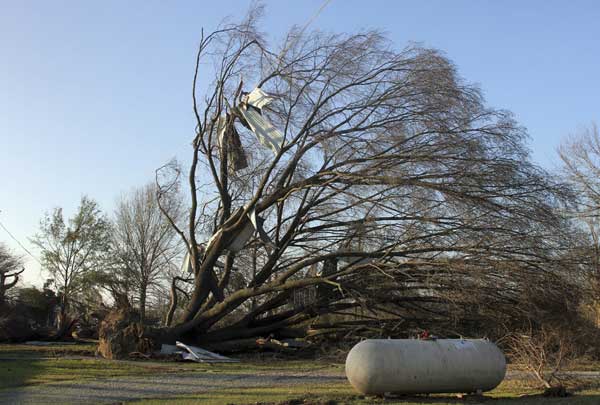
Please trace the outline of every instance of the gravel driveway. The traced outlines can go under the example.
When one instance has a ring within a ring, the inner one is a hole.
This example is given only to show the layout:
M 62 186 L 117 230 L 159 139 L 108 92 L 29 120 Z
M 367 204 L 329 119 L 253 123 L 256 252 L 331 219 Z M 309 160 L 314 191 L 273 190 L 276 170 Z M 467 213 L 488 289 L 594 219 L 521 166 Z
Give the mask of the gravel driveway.
M 0 391 L 0 404 L 25 404 L 29 403 L 42 404 L 84 404 L 111 403 L 146 398 L 154 398 L 167 397 L 188 394 L 199 394 L 222 388 L 270 387 L 296 385 L 300 384 L 309 386 L 314 383 L 333 382 L 346 380 L 344 376 L 310 374 L 310 375 L 283 373 L 275 375 L 265 375 L 194 373 L 178 373 L 176 374 L 163 374 L 139 377 L 126 377 L 95 379 L 76 382 L 61 382 L 7 389 Z

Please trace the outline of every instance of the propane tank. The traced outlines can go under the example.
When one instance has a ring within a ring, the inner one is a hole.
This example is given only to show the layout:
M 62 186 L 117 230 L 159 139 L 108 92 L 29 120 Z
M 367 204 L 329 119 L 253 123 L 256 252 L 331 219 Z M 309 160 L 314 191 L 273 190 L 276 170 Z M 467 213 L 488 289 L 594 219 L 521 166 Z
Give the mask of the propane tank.
M 446 393 L 469 393 L 490 391 L 501 383 L 506 373 L 506 361 L 504 355 L 494 343 L 484 339 L 430 339 L 426 340 L 412 339 L 371 339 L 360 342 L 351 349 L 347 357 L 345 367 L 348 380 L 357 391 L 364 394 L 381 395 L 386 393 L 405 394 Z

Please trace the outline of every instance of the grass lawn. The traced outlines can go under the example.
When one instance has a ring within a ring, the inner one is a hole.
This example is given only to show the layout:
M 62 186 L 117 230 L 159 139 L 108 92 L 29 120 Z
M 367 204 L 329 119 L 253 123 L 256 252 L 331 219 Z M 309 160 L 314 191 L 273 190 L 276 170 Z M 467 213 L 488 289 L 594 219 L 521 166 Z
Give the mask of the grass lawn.
M 144 361 L 109 361 L 92 357 L 96 347 L 92 344 L 51 346 L 0 345 L 0 389 L 9 390 L 15 387 L 65 381 L 77 382 L 91 379 L 124 376 L 138 376 L 176 372 L 268 375 L 309 373 L 343 375 L 343 364 L 305 360 L 269 360 L 247 359 L 240 363 L 220 364 L 209 364 Z M 142 404 L 199 404 L 214 405 L 237 404 L 356 404 L 448 404 L 483 403 L 473 398 L 460 399 L 450 395 L 439 395 L 386 399 L 360 396 L 346 381 L 328 381 L 320 384 L 280 386 L 260 388 L 241 388 L 217 389 L 207 393 L 136 401 Z M 493 405 L 535 405 L 550 404 L 593 405 L 600 404 L 600 381 L 568 398 L 546 398 L 539 396 L 540 392 L 525 381 L 515 380 L 506 380 L 498 388 L 486 394 L 485 403 Z M 599 370 L 593 365 L 584 365 L 585 370 Z
M 254 359 L 237 363 L 203 364 L 184 362 L 132 361 L 112 361 L 94 357 L 95 345 L 91 344 L 51 346 L 39 346 L 0 344 L 0 389 L 27 385 L 40 384 L 62 381 L 79 381 L 87 379 L 126 376 L 140 376 L 154 374 L 184 372 L 239 374 L 276 374 L 282 372 L 301 373 L 305 372 L 338 373 L 343 371 L 343 364 L 317 363 L 307 360 L 279 361 L 261 361 Z
M 18 344 L 0 344 L 0 358 L 13 357 L 62 357 L 70 355 L 77 356 L 89 356 L 93 357 L 97 347 L 96 343 L 90 342 L 71 345 L 67 344 L 63 345 L 41 346 Z

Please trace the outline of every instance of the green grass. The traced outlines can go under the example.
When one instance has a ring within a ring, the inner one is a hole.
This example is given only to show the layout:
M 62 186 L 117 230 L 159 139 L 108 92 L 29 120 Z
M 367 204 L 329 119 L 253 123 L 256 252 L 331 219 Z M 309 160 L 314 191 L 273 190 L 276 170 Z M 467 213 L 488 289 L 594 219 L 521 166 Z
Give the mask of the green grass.
M 41 346 L 18 344 L 0 344 L 0 358 L 7 357 L 62 357 L 70 355 L 73 356 L 94 356 L 97 346 L 95 342 L 70 345 L 63 345 Z
M 139 376 L 155 374 L 185 372 L 239 374 L 264 374 L 317 372 L 324 374 L 342 372 L 343 368 L 341 364 L 320 363 L 309 360 L 277 360 L 261 361 L 255 358 L 236 363 L 200 364 L 196 363 L 145 361 L 112 361 L 93 357 L 95 350 L 95 344 L 48 346 L 39 346 L 0 344 L 0 389 L 28 385 L 65 381 L 79 381 L 87 379 L 104 378 L 123 376 Z
M 143 375 L 151 373 L 172 371 L 165 368 L 153 368 L 145 366 L 138 366 L 127 363 L 112 362 L 90 359 L 53 359 L 37 360 L 24 359 L 20 360 L 0 361 L 0 388 L 6 388 L 27 385 L 48 383 L 62 381 L 76 381 L 88 379 L 135 375 Z
M 181 371 L 188 369 L 190 365 L 182 363 L 151 363 L 127 361 L 109 361 L 93 357 L 96 348 L 94 344 L 47 346 L 15 345 L 1 344 L 0 349 L 0 389 L 35 384 L 42 384 L 61 381 L 79 381 L 87 379 L 141 375 Z

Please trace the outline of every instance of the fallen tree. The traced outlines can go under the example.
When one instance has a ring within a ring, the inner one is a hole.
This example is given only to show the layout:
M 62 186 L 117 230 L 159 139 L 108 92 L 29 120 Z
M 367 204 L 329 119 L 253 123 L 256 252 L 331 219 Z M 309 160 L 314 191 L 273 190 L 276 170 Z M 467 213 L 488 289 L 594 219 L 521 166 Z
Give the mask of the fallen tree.
M 143 336 L 156 342 L 186 340 L 216 348 L 230 340 L 240 343 L 254 337 L 306 333 L 312 322 L 336 329 L 375 322 L 400 327 L 425 321 L 453 319 L 446 291 L 453 288 L 456 274 L 490 274 L 500 265 L 513 271 L 551 272 L 560 250 L 562 221 L 553 206 L 565 195 L 564 190 L 528 161 L 524 131 L 507 112 L 486 107 L 479 89 L 461 79 L 452 63 L 439 51 L 413 45 L 398 52 L 379 32 L 338 35 L 292 29 L 279 47 L 271 48 L 256 28 L 260 9 L 253 9 L 241 24 L 226 26 L 200 38 L 193 83 L 193 109 L 197 122 L 187 178 L 191 205 L 184 226 L 171 217 L 170 222 L 188 249 L 190 295 L 181 317 L 169 313 L 168 327 L 143 330 Z M 181 179 L 182 168 L 171 163 L 157 170 L 158 201 L 166 201 Z M 502 299 L 515 300 L 520 286 L 506 286 L 508 270 L 502 277 L 485 279 L 508 291 Z M 204 99 L 199 96 L 200 77 L 209 82 Z M 179 288 L 174 280 L 172 294 L 176 300 Z

